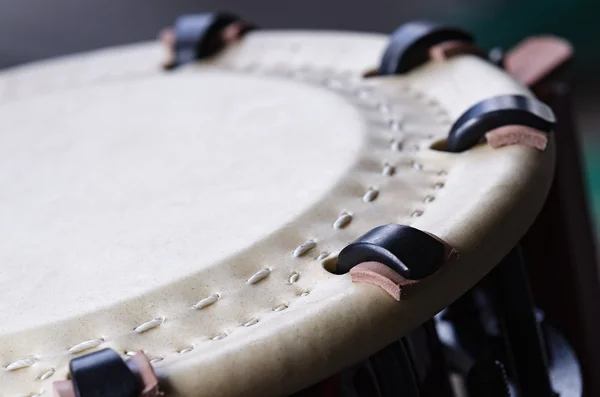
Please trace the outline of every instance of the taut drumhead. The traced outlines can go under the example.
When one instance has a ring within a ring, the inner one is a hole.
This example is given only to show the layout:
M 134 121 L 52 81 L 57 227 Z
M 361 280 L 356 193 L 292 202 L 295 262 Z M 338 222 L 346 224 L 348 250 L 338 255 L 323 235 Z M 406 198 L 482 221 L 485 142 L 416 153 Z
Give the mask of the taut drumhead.
M 458 297 L 486 273 L 518 241 L 538 212 L 551 180 L 553 154 L 518 145 L 495 149 L 483 144 L 459 154 L 439 151 L 452 123 L 475 102 L 498 94 L 532 94 L 499 69 L 471 55 L 431 62 L 403 76 L 363 78 L 364 73 L 376 67 L 388 39 L 379 35 L 314 32 L 256 32 L 212 59 L 165 72 L 159 68 L 161 53 L 157 44 L 146 44 L 100 51 L 12 69 L 0 74 L 0 365 L 0 396 L 50 395 L 52 381 L 65 379 L 71 358 L 107 346 L 123 354 L 143 349 L 173 396 L 192 396 L 200 389 L 208 395 L 280 395 L 298 390 L 372 353 L 407 332 Z M 331 274 L 339 250 L 372 228 L 391 223 L 408 225 L 437 235 L 460 252 L 460 259 L 421 282 L 407 298 L 397 302 L 373 285 L 351 283 L 349 275 Z

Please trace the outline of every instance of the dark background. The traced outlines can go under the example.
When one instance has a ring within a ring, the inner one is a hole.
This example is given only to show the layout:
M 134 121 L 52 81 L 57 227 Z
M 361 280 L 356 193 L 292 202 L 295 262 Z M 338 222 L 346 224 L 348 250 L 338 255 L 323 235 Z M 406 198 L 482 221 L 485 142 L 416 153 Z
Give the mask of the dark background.
M 327 29 L 390 32 L 400 23 L 413 19 L 431 19 L 459 25 L 475 34 L 480 45 L 487 48 L 494 46 L 510 47 L 527 35 L 545 33 L 560 35 L 570 40 L 576 48 L 576 59 L 571 73 L 575 89 L 575 107 L 583 140 L 582 150 L 585 154 L 590 195 L 596 216 L 600 217 L 600 123 L 600 74 L 595 72 L 600 68 L 600 32 L 597 23 L 600 12 L 600 0 L 373 0 L 297 1 L 275 0 L 79 0 L 0 0 L 0 69 L 39 59 L 115 45 L 154 39 L 159 28 L 170 24 L 179 14 L 221 10 L 231 11 L 265 28 Z

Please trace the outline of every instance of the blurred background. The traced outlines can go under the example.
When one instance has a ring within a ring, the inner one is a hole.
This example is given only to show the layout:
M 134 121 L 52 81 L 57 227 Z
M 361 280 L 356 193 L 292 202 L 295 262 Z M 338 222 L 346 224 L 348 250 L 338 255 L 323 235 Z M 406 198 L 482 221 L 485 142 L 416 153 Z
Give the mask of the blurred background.
M 509 48 L 527 35 L 549 33 L 568 38 L 576 49 L 576 61 L 571 71 L 575 95 L 575 105 L 585 158 L 590 203 L 594 212 L 597 228 L 600 224 L 600 106 L 596 105 L 600 97 L 600 74 L 594 72 L 600 68 L 599 33 L 596 26 L 597 17 L 600 12 L 600 0 L 362 0 L 308 0 L 296 1 L 274 0 L 62 0 L 42 1 L 0 0 L 0 69 L 40 59 L 103 47 L 154 39 L 158 29 L 172 22 L 179 14 L 223 10 L 231 11 L 265 28 L 334 29 L 390 33 L 397 25 L 409 20 L 426 18 L 459 25 L 475 34 L 479 44 L 485 48 L 496 46 Z

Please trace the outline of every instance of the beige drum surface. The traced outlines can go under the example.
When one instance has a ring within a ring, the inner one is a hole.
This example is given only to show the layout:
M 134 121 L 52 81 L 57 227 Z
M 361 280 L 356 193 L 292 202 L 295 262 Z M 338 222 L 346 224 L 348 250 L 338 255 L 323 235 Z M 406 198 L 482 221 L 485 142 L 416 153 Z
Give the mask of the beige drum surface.
M 169 396 L 195 396 L 280 395 L 300 389 L 383 347 L 450 303 L 486 273 L 516 243 L 539 211 L 552 177 L 553 153 L 517 146 L 494 149 L 482 145 L 457 155 L 431 149 L 431 144 L 445 138 L 453 121 L 472 104 L 489 96 L 512 93 L 530 95 L 528 91 L 498 69 L 470 55 L 428 64 L 404 76 L 363 79 L 361 74 L 376 66 L 388 38 L 377 35 L 316 32 L 254 32 L 213 60 L 166 73 L 158 68 L 162 52 L 155 43 L 117 48 L 14 68 L 0 74 L 0 366 L 0 397 L 50 395 L 52 381 L 65 378 L 71 357 L 108 346 L 124 354 L 143 349 L 151 358 Z M 386 223 L 407 224 L 439 235 L 460 251 L 461 258 L 424 281 L 405 299 L 398 303 L 373 285 L 352 284 L 348 275 L 331 275 L 337 251 L 371 228 Z

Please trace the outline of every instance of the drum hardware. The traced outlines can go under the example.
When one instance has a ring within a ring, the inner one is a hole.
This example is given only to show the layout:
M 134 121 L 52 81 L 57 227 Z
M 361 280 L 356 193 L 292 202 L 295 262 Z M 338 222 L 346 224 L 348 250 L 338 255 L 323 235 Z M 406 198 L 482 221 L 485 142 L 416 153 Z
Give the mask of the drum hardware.
M 426 21 L 417 21 L 404 24 L 399 27 L 390 35 L 390 39 L 387 47 L 382 57 L 378 70 L 378 75 L 383 75 L 404 74 L 424 63 L 430 58 L 430 49 L 443 43 L 454 42 L 472 44 L 474 40 L 473 36 L 463 30 L 438 24 L 434 22 Z
M 497 268 L 475 288 L 435 318 L 439 330 L 448 329 L 448 319 L 454 316 L 453 331 L 455 339 L 444 339 L 446 361 L 450 370 L 461 372 L 470 396 L 578 396 L 582 395 L 582 379 L 578 360 L 568 343 L 548 322 L 542 311 L 534 307 L 521 255 L 514 249 Z M 570 155 L 566 166 L 577 179 L 575 192 L 557 191 L 555 183 L 554 196 L 567 196 L 583 206 L 571 207 L 570 213 L 580 212 L 575 216 L 587 230 L 584 241 L 569 243 L 583 248 L 584 255 L 576 255 L 579 259 L 577 272 L 586 271 L 594 273 L 586 284 L 585 293 L 594 299 L 585 303 L 587 315 L 579 320 L 587 323 L 582 332 L 591 329 L 594 316 L 590 310 L 597 301 L 597 286 L 593 246 L 582 186 L 575 134 L 569 132 L 558 140 L 569 140 L 565 148 L 558 145 L 558 154 Z M 555 129 L 559 131 L 572 125 L 564 84 L 540 85 L 534 79 L 527 82 L 542 99 L 551 98 L 552 111 L 542 103 L 534 103 L 541 112 L 524 113 L 547 133 Z M 564 56 L 565 44 L 556 38 L 560 54 L 541 61 L 541 71 L 526 74 L 538 76 L 543 80 L 554 75 L 553 69 L 561 69 L 568 57 Z M 542 249 L 540 236 L 548 236 L 548 231 L 537 235 L 532 230 L 525 239 L 527 247 L 525 255 L 536 255 L 539 274 L 549 274 L 545 264 L 548 255 L 539 260 Z M 556 289 L 543 284 L 546 278 L 533 279 L 533 285 L 541 288 L 546 300 L 551 295 L 557 300 Z M 500 49 L 490 52 L 490 58 L 496 65 L 504 65 L 505 56 Z M 556 267 L 564 267 L 568 261 L 558 243 L 551 248 L 554 253 L 559 248 L 563 262 L 556 258 L 551 261 Z M 518 65 L 519 53 L 508 52 L 509 68 Z M 454 133 L 469 115 L 470 109 L 460 118 L 452 129 Z M 563 176 L 557 181 L 564 186 L 567 173 L 559 167 L 557 176 Z M 548 227 L 548 216 L 543 213 L 538 221 Z M 556 231 L 557 224 L 550 227 L 557 237 L 565 233 Z M 556 127 L 552 109 L 557 113 L 560 121 Z M 553 311 L 554 317 L 560 304 L 554 302 Z M 594 390 L 594 382 L 591 378 L 587 388 Z M 529 239 L 533 240 L 535 251 L 531 252 Z M 598 358 L 587 353 L 588 362 Z M 544 62 L 549 62 L 553 65 L 549 68 Z M 575 294 L 582 297 L 582 290 Z M 566 214 L 562 208 L 562 220 Z M 563 320 L 566 315 L 559 313 Z
M 492 280 L 492 299 L 502 332 L 504 336 L 507 350 L 512 352 L 517 384 L 522 394 L 526 396 L 532 395 L 553 397 L 554 393 L 550 384 L 547 355 L 543 345 L 543 339 L 536 316 L 534 303 L 530 291 L 523 261 L 519 250 L 514 248 L 492 272 L 490 276 Z
M 449 373 L 445 358 L 444 347 L 440 340 L 434 319 L 427 321 L 404 337 L 401 341 L 404 345 L 408 354 L 414 371 L 418 386 L 420 397 L 453 396 L 453 391 L 449 379 Z
M 111 349 L 106 348 L 71 360 L 70 365 L 71 380 L 54 382 L 54 397 L 85 397 L 89 396 L 124 397 L 157 397 L 161 395 L 158 385 L 158 381 L 150 362 L 143 352 L 136 353 L 125 362 L 118 353 Z
M 167 48 L 168 58 L 163 67 L 168 70 L 188 63 L 215 55 L 226 46 L 239 40 L 254 27 L 231 13 L 204 13 L 206 14 L 183 15 L 177 19 L 172 29 L 166 29 L 161 33 L 160 38 Z
M 511 394 L 504 366 L 500 361 L 494 360 L 489 361 L 481 361 L 474 364 L 468 374 L 467 385 L 468 392 L 470 396 L 502 397 L 510 397 Z
M 557 200 L 561 213 L 555 214 L 563 230 L 557 230 L 557 224 L 546 218 L 544 236 L 554 233 L 566 241 L 566 249 L 559 237 L 550 251 L 561 253 L 555 258 L 542 257 L 543 252 L 532 250 L 530 244 L 523 243 L 526 259 L 533 255 L 539 261 L 530 265 L 533 269 L 531 278 L 536 297 L 531 299 L 521 257 L 513 250 L 498 268 L 457 301 L 445 309 L 432 320 L 427 321 L 402 338 L 367 359 L 360 357 L 363 361 L 311 388 L 309 394 L 297 394 L 304 396 L 356 397 L 371 396 L 461 396 L 469 392 L 471 396 L 507 396 L 510 389 L 512 396 L 528 395 L 543 396 L 557 393 L 563 396 L 581 395 L 581 381 L 577 359 L 566 341 L 552 326 L 565 333 L 570 341 L 577 343 L 573 335 L 582 327 L 585 340 L 579 347 L 579 355 L 586 355 L 585 348 L 589 345 L 594 346 L 592 321 L 589 317 L 594 304 L 598 302 L 596 293 L 588 292 L 595 282 L 595 270 L 569 269 L 569 260 L 574 254 L 579 263 L 589 259 L 589 240 L 579 243 L 571 235 L 564 239 L 565 230 L 576 230 L 570 217 L 565 217 L 563 200 Z M 391 281 L 397 292 L 396 299 L 400 300 L 400 289 L 431 276 L 456 253 L 451 247 L 428 233 L 407 226 L 385 225 L 371 230 L 341 251 L 337 259 L 337 272 L 350 271 L 352 282 L 365 281 L 365 276 L 373 276 L 372 283 Z M 119 384 L 130 385 L 121 391 L 123 396 L 136 397 L 147 383 L 137 365 L 130 359 L 125 362 L 130 372 L 124 370 L 125 366 L 117 353 L 107 350 L 80 357 L 71 362 L 71 381 L 56 380 L 57 397 L 71 396 L 86 397 L 91 394 Z M 472 40 L 450 39 L 438 41 L 431 38 L 435 44 L 424 53 L 430 58 L 454 56 L 472 45 Z M 562 85 L 541 85 L 530 79 L 530 83 L 541 98 L 549 103 L 560 119 L 556 129 L 560 132 L 566 110 L 555 103 L 556 96 L 565 94 Z M 264 285 L 278 273 L 276 267 L 268 280 L 271 263 L 258 266 L 242 278 L 245 286 Z M 363 221 L 359 212 L 341 212 L 336 221 L 326 225 L 345 233 Z M 290 245 L 289 256 L 298 260 L 306 259 L 316 242 L 304 236 Z M 481 111 L 467 115 L 473 108 L 465 112 L 462 127 L 469 128 L 469 123 L 490 122 L 488 109 L 483 105 L 497 96 L 474 105 Z M 245 26 L 230 22 L 218 35 L 219 50 L 224 45 L 238 39 Z M 218 302 L 221 296 L 215 289 L 199 301 L 198 295 L 185 304 L 196 309 L 203 309 Z M 71 348 L 67 352 L 74 354 L 101 345 L 105 339 L 90 339 Z M 539 116 L 534 110 L 545 109 L 542 104 L 530 99 L 526 101 L 525 111 L 517 105 L 517 111 L 523 110 L 527 117 Z M 135 328 L 136 335 L 162 324 L 164 317 L 158 317 Z M 281 282 L 288 286 L 306 278 L 295 271 L 285 273 Z M 194 46 L 188 45 L 185 62 L 210 55 L 210 51 L 195 53 L 197 41 Z M 32 358 L 8 364 L 7 371 L 33 366 L 36 361 Z M 559 304 L 562 299 L 570 299 L 575 311 L 573 325 L 569 325 L 570 313 Z M 589 293 L 585 305 L 576 300 L 584 296 L 583 292 L 573 291 L 585 276 L 589 277 L 583 289 Z M 378 190 L 361 191 L 362 202 L 370 202 L 377 198 Z M 464 390 L 463 394 L 451 390 L 448 377 L 458 378 Z M 35 368 L 42 369 L 36 379 L 45 380 L 61 369 Z M 176 31 L 166 32 L 163 39 L 175 49 Z M 178 384 L 187 387 L 194 381 L 199 366 L 190 370 L 192 377 Z M 530 73 L 514 76 L 555 76 L 551 71 Z M 394 175 L 394 166 L 384 162 L 384 175 Z M 244 316 L 242 326 L 256 324 L 258 319 Z M 539 119 L 548 124 L 554 124 L 551 111 Z M 570 297 L 559 294 L 563 277 Z M 564 190 L 566 173 L 559 168 L 558 175 Z M 423 171 L 421 162 L 407 163 L 416 170 Z M 530 360 L 534 368 L 531 378 L 525 371 Z M 211 340 L 222 339 L 227 334 L 224 330 L 215 337 L 213 332 Z M 194 344 L 182 350 L 177 346 L 177 354 L 192 351 Z M 534 299 L 548 315 L 544 316 L 533 304 Z M 110 372 L 115 369 L 115 382 L 103 372 Z M 192 30 L 207 32 L 199 22 Z M 152 373 L 153 380 L 151 392 L 156 394 L 156 379 Z M 420 263 L 412 260 L 420 255 L 428 259 Z M 520 62 L 506 62 L 508 71 Z M 593 367 L 587 367 L 587 377 L 593 376 Z M 572 196 L 561 190 L 559 199 Z M 539 275 L 547 275 L 551 280 L 550 285 Z M 591 391 L 594 387 L 593 380 L 585 384 Z M 523 130 L 510 130 L 506 134 L 519 134 Z M 446 171 L 435 169 L 436 175 L 446 175 Z M 414 209 L 415 216 L 423 215 L 423 210 Z M 121 395 L 109 390 L 104 394 L 112 396 Z M 544 267 L 554 265 L 551 275 Z M 158 373 L 166 379 L 171 375 L 166 372 Z M 131 387 L 132 372 L 135 379 L 135 388 Z M 120 351 L 136 350 L 132 345 Z M 287 303 L 276 307 L 273 311 L 283 307 L 288 308 Z M 187 395 L 193 395 L 195 391 L 188 388 Z M 397 304 L 392 301 L 379 301 L 385 304 Z M 152 369 L 144 356 L 146 368 Z M 510 127 L 521 120 L 519 115 Z M 382 189 L 381 197 L 385 198 L 386 190 Z M 571 252 L 580 247 L 584 252 Z M 580 211 L 572 217 L 580 219 Z M 558 153 L 567 153 L 559 146 Z M 581 192 L 581 186 L 575 186 L 577 192 Z M 550 132 L 541 129 L 540 135 Z M 574 148 L 567 143 L 567 151 Z M 224 294 L 224 302 L 231 297 Z M 444 187 L 442 181 L 435 184 Z M 317 249 L 309 255 L 317 255 Z M 64 372 L 59 376 L 65 380 Z M 141 394 L 148 397 L 155 394 Z M 91 335 L 99 338 L 103 335 Z
M 355 266 L 361 263 L 372 261 L 382 263 L 408 280 L 418 280 L 430 276 L 449 258 L 445 244 L 438 239 L 429 234 L 408 226 L 391 224 L 377 227 L 362 235 L 358 239 L 340 251 L 335 271 L 340 274 L 347 273 Z
M 545 322 L 552 325 L 550 336 L 556 343 L 552 347 L 563 353 L 558 355 L 573 364 L 575 355 L 581 364 L 582 379 L 576 377 L 570 386 L 575 390 L 582 387 L 577 381 L 581 381 L 586 395 L 600 395 L 600 378 L 596 375 L 600 364 L 600 343 L 597 336 L 600 331 L 600 318 L 596 315 L 600 304 L 600 290 L 598 286 L 597 254 L 583 177 L 580 145 L 572 111 L 572 102 L 567 73 L 567 68 L 573 57 L 573 49 L 567 41 L 556 37 L 542 36 L 527 39 L 506 53 L 506 70 L 531 88 L 538 98 L 551 107 L 557 118 L 555 133 L 557 167 L 555 171 L 554 182 L 544 206 L 534 223 L 522 240 L 521 244 L 535 302 L 545 313 Z M 565 364 L 561 367 L 570 368 L 571 373 L 579 371 L 579 366 Z M 573 347 L 575 354 L 564 344 L 566 338 Z M 559 373 L 551 368 L 551 378 L 556 379 L 553 373 Z M 557 331 L 564 335 L 564 340 Z M 562 380 L 572 378 L 565 376 Z
M 494 375 L 494 362 L 500 362 L 506 373 L 511 396 L 582 396 L 580 365 L 567 342 L 545 322 L 543 314 L 534 306 L 524 265 L 519 250 L 515 249 L 483 280 L 474 288 L 442 312 L 436 319 L 445 346 L 449 367 L 466 377 L 469 390 L 474 396 L 485 395 L 499 389 L 499 374 Z M 483 392 L 481 382 L 489 378 L 490 386 Z M 474 376 L 482 380 L 473 380 Z
M 446 146 L 446 151 L 453 152 L 459 152 L 469 149 L 480 141 L 485 135 L 492 147 L 497 147 L 517 143 L 535 147 L 541 150 L 545 150 L 547 139 L 545 134 L 550 133 L 556 121 L 554 114 L 548 106 L 532 98 L 516 95 L 505 95 L 487 99 L 479 102 L 463 113 L 453 125 L 448 135 Z M 519 126 L 530 127 L 527 129 L 517 129 L 511 126 Z M 513 129 L 506 129 L 509 125 Z

